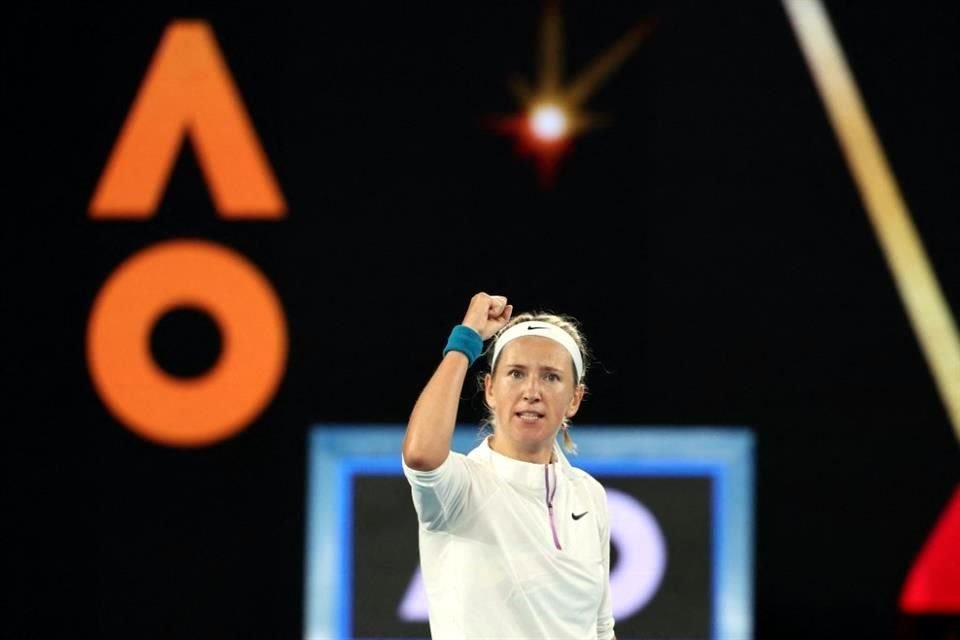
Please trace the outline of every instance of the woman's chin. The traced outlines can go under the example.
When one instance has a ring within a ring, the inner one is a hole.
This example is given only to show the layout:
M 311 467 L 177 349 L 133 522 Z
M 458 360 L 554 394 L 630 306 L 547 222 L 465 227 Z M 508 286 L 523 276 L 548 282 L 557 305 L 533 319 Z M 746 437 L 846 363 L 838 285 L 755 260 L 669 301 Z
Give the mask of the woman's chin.
M 532 421 L 515 419 L 511 424 L 515 439 L 518 443 L 523 445 L 525 449 L 531 450 L 540 448 L 546 443 L 550 443 L 556 432 L 548 426 L 545 420 L 542 418 L 536 421 Z

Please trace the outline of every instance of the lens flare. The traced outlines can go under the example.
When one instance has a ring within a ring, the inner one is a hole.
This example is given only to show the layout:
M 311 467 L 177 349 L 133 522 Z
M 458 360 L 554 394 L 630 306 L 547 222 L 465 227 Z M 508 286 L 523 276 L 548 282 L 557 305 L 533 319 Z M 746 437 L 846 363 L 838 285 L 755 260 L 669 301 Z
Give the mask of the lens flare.
M 563 45 L 562 20 L 555 3 L 551 2 L 545 7 L 540 30 L 538 77 L 537 87 L 532 87 L 520 77 L 511 80 L 512 89 L 521 107 L 521 113 L 493 119 L 493 129 L 514 137 L 518 154 L 533 157 L 543 186 L 552 184 L 559 161 L 570 149 L 573 138 L 598 123 L 598 118 L 582 111 L 581 106 L 612 72 L 622 64 L 651 29 L 651 23 L 643 22 L 634 27 L 596 58 L 568 84 L 564 85 L 562 75 Z
M 545 142 L 553 142 L 567 135 L 569 128 L 569 117 L 563 108 L 555 104 L 544 103 L 534 106 L 530 111 L 528 117 L 529 126 L 533 136 Z

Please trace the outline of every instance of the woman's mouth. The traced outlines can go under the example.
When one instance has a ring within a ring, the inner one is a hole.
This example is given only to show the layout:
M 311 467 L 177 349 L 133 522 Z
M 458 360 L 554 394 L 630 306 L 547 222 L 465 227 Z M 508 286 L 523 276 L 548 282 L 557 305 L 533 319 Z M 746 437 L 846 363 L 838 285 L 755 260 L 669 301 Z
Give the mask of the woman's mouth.
M 535 423 L 544 417 L 544 414 L 538 412 L 530 411 L 522 411 L 515 414 L 522 422 L 526 423 L 531 424 Z

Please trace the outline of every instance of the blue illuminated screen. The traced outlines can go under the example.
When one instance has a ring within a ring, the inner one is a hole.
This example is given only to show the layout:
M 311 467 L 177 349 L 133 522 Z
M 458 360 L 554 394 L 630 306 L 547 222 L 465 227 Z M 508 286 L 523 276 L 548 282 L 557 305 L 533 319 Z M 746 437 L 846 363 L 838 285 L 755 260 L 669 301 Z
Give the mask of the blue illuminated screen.
M 608 495 L 611 535 L 611 596 L 618 640 L 633 638 L 747 640 L 752 637 L 753 537 L 753 436 L 747 428 L 622 426 L 577 426 L 578 453 L 570 461 L 602 482 Z M 399 463 L 403 429 L 401 425 L 357 426 L 320 424 L 311 429 L 308 449 L 307 526 L 305 550 L 305 637 L 309 640 L 429 638 L 427 605 L 418 565 L 417 522 L 408 485 Z M 480 442 L 476 427 L 462 426 L 456 430 L 452 449 L 467 453 Z

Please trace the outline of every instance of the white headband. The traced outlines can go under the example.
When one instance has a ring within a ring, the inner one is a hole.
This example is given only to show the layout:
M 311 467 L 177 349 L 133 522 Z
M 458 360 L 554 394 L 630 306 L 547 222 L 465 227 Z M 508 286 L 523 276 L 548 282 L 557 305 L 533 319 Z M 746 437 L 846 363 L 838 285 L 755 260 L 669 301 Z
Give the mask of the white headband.
M 562 345 L 571 355 L 576 370 L 578 383 L 583 378 L 584 368 L 582 356 L 580 350 L 575 341 L 566 331 L 550 323 L 538 321 L 525 321 L 512 326 L 501 334 L 497 339 L 495 343 L 491 368 L 493 372 L 502 348 L 511 341 L 520 337 L 531 336 L 545 337 L 555 341 Z

